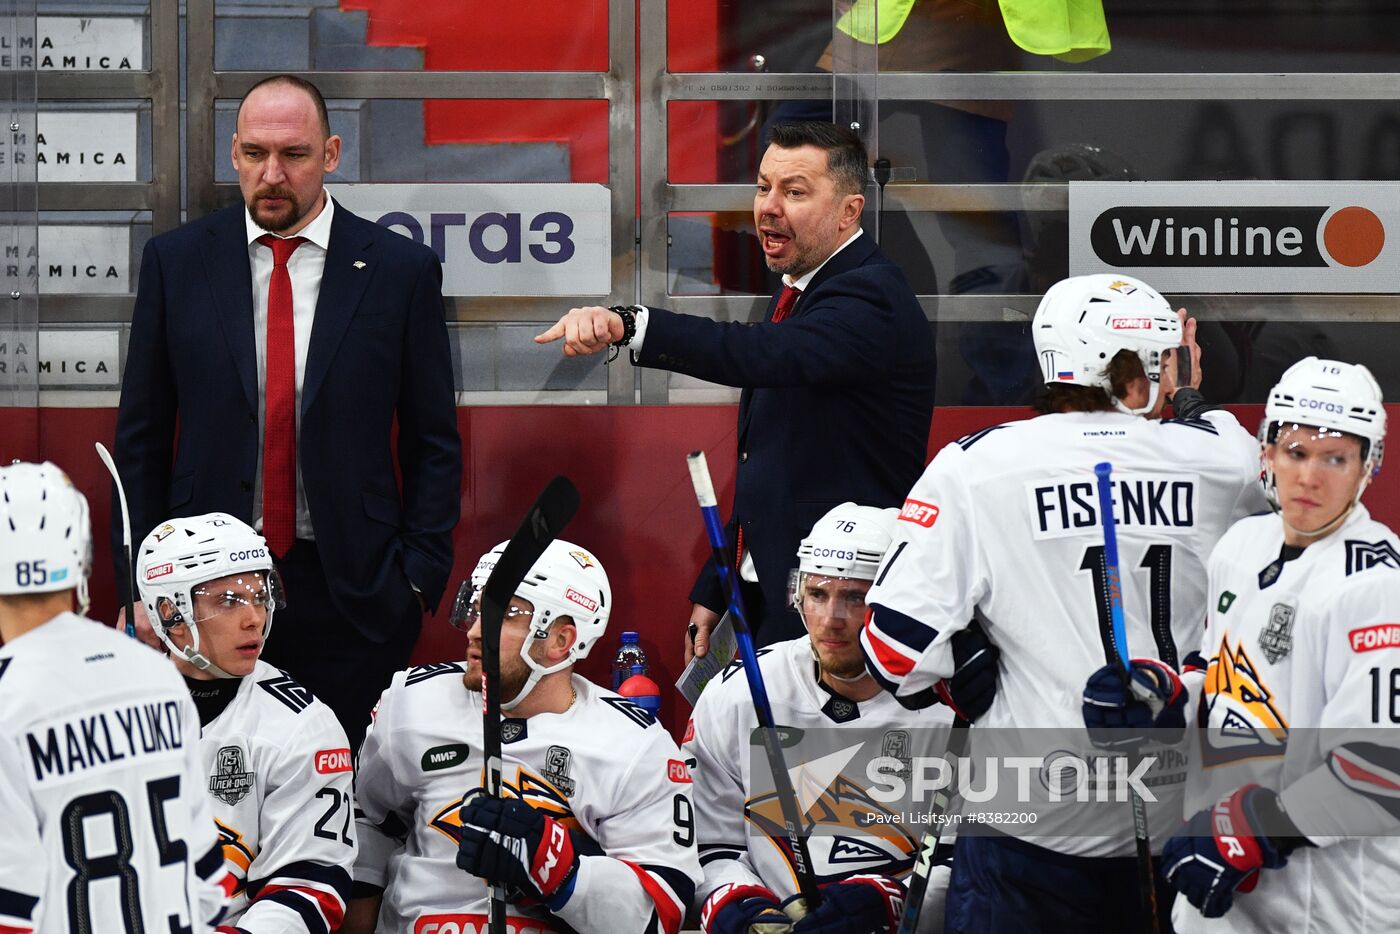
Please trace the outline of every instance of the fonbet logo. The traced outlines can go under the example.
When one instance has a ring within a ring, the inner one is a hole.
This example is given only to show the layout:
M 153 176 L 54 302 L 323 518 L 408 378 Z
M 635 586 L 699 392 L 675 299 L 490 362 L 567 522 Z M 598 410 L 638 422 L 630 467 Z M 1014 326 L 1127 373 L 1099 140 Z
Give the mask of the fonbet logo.
M 1364 267 L 1378 258 L 1385 243 L 1385 228 L 1379 217 L 1370 209 L 1354 205 L 1335 209 L 1329 206 L 1254 206 L 1228 207 L 1178 206 L 1126 206 L 1107 209 L 1095 218 L 1090 229 L 1090 245 L 1098 259 L 1112 266 L 1141 267 Z
M 1357 653 L 1396 647 L 1400 647 L 1400 623 L 1386 623 L 1350 630 L 1348 637 L 1352 650 Z
M 149 567 L 146 572 L 146 580 L 151 581 L 173 573 L 173 563 L 164 563 Z
M 489 927 L 489 919 L 487 915 L 479 914 L 434 914 L 419 917 L 415 922 L 412 934 L 487 934 Z M 506 934 L 550 934 L 551 928 L 534 919 L 507 915 L 506 920 Z
M 937 520 L 940 510 L 938 506 L 907 498 L 898 517 L 900 521 L 912 522 L 926 528 L 932 527 Z
M 1153 319 L 1145 317 L 1114 317 L 1110 319 L 1110 325 L 1112 330 L 1149 330 L 1153 329 Z
M 320 750 L 315 754 L 314 761 L 315 771 L 321 774 L 331 774 L 352 771 L 352 754 L 348 748 Z
M 598 602 L 590 598 L 572 588 L 567 588 L 564 596 L 567 600 L 587 609 L 590 612 L 596 612 L 598 608 Z

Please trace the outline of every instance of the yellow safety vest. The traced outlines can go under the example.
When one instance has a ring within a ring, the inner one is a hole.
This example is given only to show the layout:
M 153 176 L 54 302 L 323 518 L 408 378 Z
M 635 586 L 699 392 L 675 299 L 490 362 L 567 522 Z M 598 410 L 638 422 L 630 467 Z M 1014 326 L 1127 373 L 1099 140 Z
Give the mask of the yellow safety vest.
M 1101 0 L 998 0 L 1009 36 L 1020 47 L 1034 54 L 1049 55 L 1070 63 L 1083 62 L 1107 53 L 1111 45 Z
M 916 0 L 855 0 L 852 6 L 836 23 L 836 28 L 859 42 L 884 44 L 894 38 L 903 26 Z
M 998 0 L 1009 37 L 1020 47 L 1034 54 L 1049 55 L 1071 63 L 1086 61 L 1107 53 L 1111 46 L 1101 0 Z M 916 0 L 857 0 L 836 22 L 837 29 L 859 42 L 869 44 L 884 44 L 894 38 L 903 27 Z

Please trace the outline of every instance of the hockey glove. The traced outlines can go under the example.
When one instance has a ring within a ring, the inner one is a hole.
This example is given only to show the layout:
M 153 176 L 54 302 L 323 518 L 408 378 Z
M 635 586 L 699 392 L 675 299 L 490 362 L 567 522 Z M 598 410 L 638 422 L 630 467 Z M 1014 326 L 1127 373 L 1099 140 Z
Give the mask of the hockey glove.
M 1232 907 L 1234 892 L 1249 892 L 1257 885 L 1259 869 L 1277 869 L 1286 864 L 1288 855 L 1300 845 L 1310 845 L 1285 813 L 1278 795 L 1273 791 L 1251 783 L 1222 798 L 1211 809 L 1198 812 L 1165 845 L 1161 859 L 1166 879 L 1208 918 L 1220 917 Z
M 783 913 L 775 893 L 761 885 L 731 884 L 719 886 L 706 900 L 701 911 L 701 929 L 704 934 L 787 934 L 792 928 L 792 920 Z
M 892 934 L 897 930 L 903 910 L 906 889 L 901 883 L 887 876 L 869 874 L 852 876 L 843 881 L 820 886 L 822 902 L 814 911 L 806 912 L 806 904 L 796 896 L 784 903 L 784 910 L 795 918 L 791 934 Z
M 996 695 L 1000 651 L 988 638 L 979 621 L 973 620 L 968 627 L 954 634 L 950 640 L 954 659 L 955 670 L 953 675 L 936 683 L 935 689 L 940 699 L 959 716 L 970 722 L 974 722 L 987 711 Z
M 462 827 L 456 864 L 464 871 L 542 900 L 553 910 L 561 908 L 572 892 L 579 861 L 570 832 L 563 824 L 517 799 L 497 798 L 475 788 L 466 798 L 460 812 Z
M 1092 674 L 1085 685 L 1082 703 L 1082 713 L 1092 743 L 1101 750 L 1132 750 L 1146 739 L 1141 734 L 1148 730 L 1183 731 L 1185 726 L 1185 710 L 1189 696 L 1176 672 L 1164 662 L 1149 657 L 1131 660 L 1130 677 L 1126 684 L 1117 665 L 1105 665 Z

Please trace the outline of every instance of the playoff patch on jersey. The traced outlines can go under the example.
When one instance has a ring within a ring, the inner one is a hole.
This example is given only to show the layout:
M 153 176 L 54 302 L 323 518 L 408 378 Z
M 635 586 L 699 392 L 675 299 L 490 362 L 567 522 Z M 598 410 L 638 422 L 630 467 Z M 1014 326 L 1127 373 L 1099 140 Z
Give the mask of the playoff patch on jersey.
M 544 767 L 542 771 L 543 777 L 557 788 L 561 794 L 567 797 L 572 797 L 575 792 L 575 781 L 570 777 L 571 757 L 571 752 L 567 747 L 552 745 L 546 750 Z
M 1268 661 L 1275 664 L 1290 654 L 1292 647 L 1292 631 L 1295 614 L 1295 608 L 1286 604 L 1278 603 L 1272 607 L 1268 622 L 1260 634 L 1259 644 Z
M 237 805 L 252 789 L 254 782 L 254 773 L 245 769 L 244 754 L 242 748 L 234 745 L 220 747 L 215 758 L 215 771 L 210 777 L 208 786 L 210 793 L 230 806 Z

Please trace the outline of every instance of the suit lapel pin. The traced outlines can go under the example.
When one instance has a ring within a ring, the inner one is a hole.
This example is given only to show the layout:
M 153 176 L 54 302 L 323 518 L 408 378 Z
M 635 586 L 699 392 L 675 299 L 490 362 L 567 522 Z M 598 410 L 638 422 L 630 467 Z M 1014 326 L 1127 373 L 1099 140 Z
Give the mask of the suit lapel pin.
M 366 263 L 363 261 L 356 260 L 358 261 L 354 261 L 353 266 L 357 269 L 362 269 L 365 267 Z

